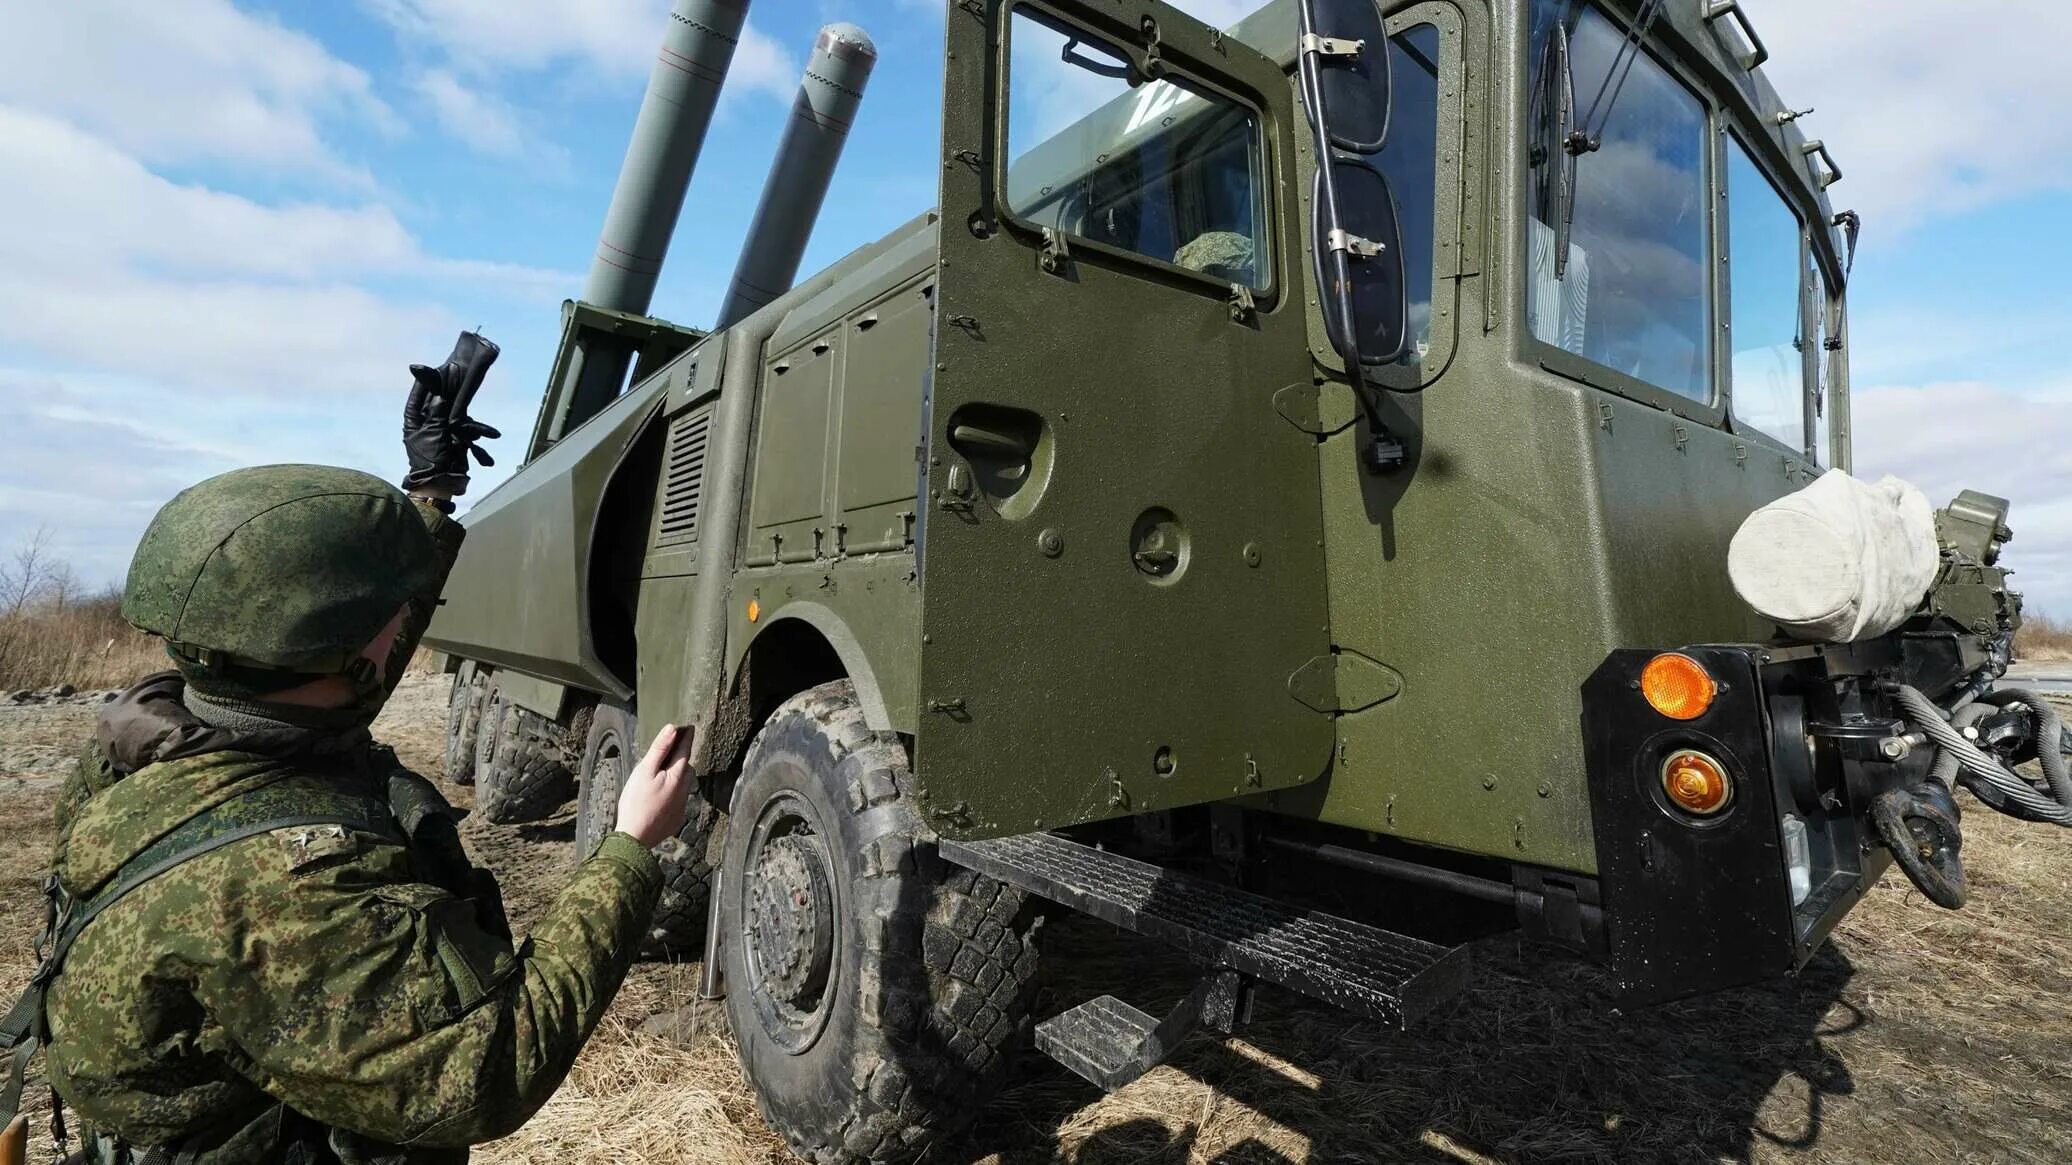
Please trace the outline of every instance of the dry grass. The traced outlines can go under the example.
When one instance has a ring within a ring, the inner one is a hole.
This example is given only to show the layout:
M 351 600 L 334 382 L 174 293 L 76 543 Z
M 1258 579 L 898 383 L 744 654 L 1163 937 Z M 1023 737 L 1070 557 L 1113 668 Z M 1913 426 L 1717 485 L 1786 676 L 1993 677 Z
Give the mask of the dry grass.
M 139 677 L 167 666 L 159 643 L 125 623 L 119 614 L 119 597 L 112 594 L 83 601 L 31 604 L 12 614 L 0 614 L 0 691 L 67 684 L 85 690 L 125 686 Z
M 1960 913 L 1930 907 L 1894 872 L 1876 887 L 1799 979 L 1620 1016 L 1609 1009 L 1603 975 L 1504 938 L 1478 944 L 1472 985 L 1451 1009 L 1402 1034 L 1278 991 L 1261 997 L 1258 1022 L 1234 1039 L 1192 1039 L 1170 1064 L 1108 1097 L 1037 1056 L 1025 1057 L 1014 1086 L 979 1115 L 972 1131 L 930 1155 L 933 1165 L 1246 1165 L 1386 1161 L 1749 1161 L 2066 1162 L 2072 1151 L 2072 847 L 2063 831 L 2011 822 L 1963 798 L 1973 903 Z M 479 1162 L 777 1163 L 791 1160 L 757 1117 L 722 1024 L 679 1044 L 641 1029 L 648 1017 L 687 1007 L 696 991 L 696 964 L 639 965 L 566 1083 L 523 1131 L 478 1151 Z M 1188 966 L 1087 919 L 1063 919 L 1046 929 L 1043 1015 L 1103 991 L 1155 1008 L 1185 991 Z M 22 980 L 37 878 L 49 842 L 47 790 L 0 788 L 0 987 Z M 505 881 L 515 922 L 536 917 L 565 875 L 566 819 L 513 829 L 470 826 L 470 842 Z M 406 682 L 381 728 L 415 762 L 437 757 L 443 684 L 431 677 Z
M 2072 661 L 2072 621 L 2057 618 L 2043 612 L 2024 612 L 2022 625 L 2016 634 L 2015 655 L 2017 659 L 2037 661 Z

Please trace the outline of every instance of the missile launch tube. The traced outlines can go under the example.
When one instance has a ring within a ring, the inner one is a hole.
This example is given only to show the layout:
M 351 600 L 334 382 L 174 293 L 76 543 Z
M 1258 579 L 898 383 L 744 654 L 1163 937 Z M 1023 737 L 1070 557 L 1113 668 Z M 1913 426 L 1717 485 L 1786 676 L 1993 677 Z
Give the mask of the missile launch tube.
M 790 289 L 877 56 L 868 34 L 853 24 L 834 22 L 820 31 L 715 327 L 726 328 Z
M 749 0 L 677 0 L 638 115 L 581 299 L 607 309 L 646 315 L 689 182 L 747 14 Z

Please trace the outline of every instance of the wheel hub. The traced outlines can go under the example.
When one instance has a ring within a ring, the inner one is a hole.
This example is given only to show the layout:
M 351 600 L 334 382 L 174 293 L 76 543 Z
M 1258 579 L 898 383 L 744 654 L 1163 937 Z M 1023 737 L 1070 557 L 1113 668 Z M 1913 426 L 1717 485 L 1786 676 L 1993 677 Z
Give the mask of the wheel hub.
M 758 970 L 756 987 L 788 1011 L 803 1017 L 817 1010 L 828 982 L 834 947 L 832 898 L 826 856 L 811 834 L 788 833 L 767 840 L 748 874 L 746 936 L 756 955 L 751 964 Z

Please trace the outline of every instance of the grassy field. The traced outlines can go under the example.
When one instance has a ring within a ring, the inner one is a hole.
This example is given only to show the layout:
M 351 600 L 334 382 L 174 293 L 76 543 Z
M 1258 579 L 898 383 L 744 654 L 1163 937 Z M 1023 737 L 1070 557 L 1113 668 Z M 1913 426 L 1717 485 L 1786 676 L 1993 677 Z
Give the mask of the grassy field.
M 1261 998 L 1258 1022 L 1234 1039 L 1194 1038 L 1168 1066 L 1107 1097 L 1038 1056 L 1025 1057 L 1015 1085 L 979 1114 L 971 1133 L 931 1155 L 935 1164 L 1248 1165 L 1369 1161 L 2072 1161 L 2072 850 L 2063 831 L 2009 822 L 1963 797 L 1973 904 L 1962 912 L 1941 911 L 1889 874 L 1798 979 L 1621 1016 L 1607 1007 L 1608 985 L 1597 971 L 1504 938 L 1478 944 L 1473 985 L 1450 1009 L 1401 1034 L 1277 991 Z M 564 1087 L 524 1130 L 477 1153 L 484 1162 L 783 1162 L 790 1158 L 757 1118 L 724 1029 L 694 1007 L 695 963 L 640 965 Z M 1156 1009 L 1185 991 L 1188 967 L 1097 923 L 1070 919 L 1046 929 L 1043 1015 L 1104 991 Z M 55 772 L 0 773 L 0 985 L 25 978 Z M 470 847 L 500 874 L 520 925 L 546 905 L 565 873 L 569 815 L 532 826 L 467 826 Z M 379 727 L 410 763 L 435 772 L 443 731 L 444 677 L 409 678 Z M 19 738 L 86 731 L 93 710 L 0 711 L 0 757 L 22 755 Z

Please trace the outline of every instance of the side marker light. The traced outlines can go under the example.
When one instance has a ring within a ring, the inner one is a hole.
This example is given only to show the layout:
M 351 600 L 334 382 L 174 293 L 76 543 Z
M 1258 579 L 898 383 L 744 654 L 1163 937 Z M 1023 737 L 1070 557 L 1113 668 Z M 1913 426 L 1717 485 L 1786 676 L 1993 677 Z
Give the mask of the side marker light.
M 758 601 L 754 599 L 750 599 L 746 608 L 746 614 L 749 622 L 754 623 L 759 620 L 760 612 L 760 606 Z
M 1664 762 L 1661 776 L 1664 791 L 1672 804 L 1693 815 L 1708 816 L 1716 814 L 1731 803 L 1733 791 L 1731 782 L 1721 762 L 1704 753 L 1684 748 L 1673 753 Z
M 1652 658 L 1642 671 L 1640 685 L 1644 697 L 1655 711 L 1668 718 L 1684 721 L 1696 719 L 1709 709 L 1718 691 L 1717 684 L 1701 664 L 1690 656 L 1679 653 L 1665 653 Z

